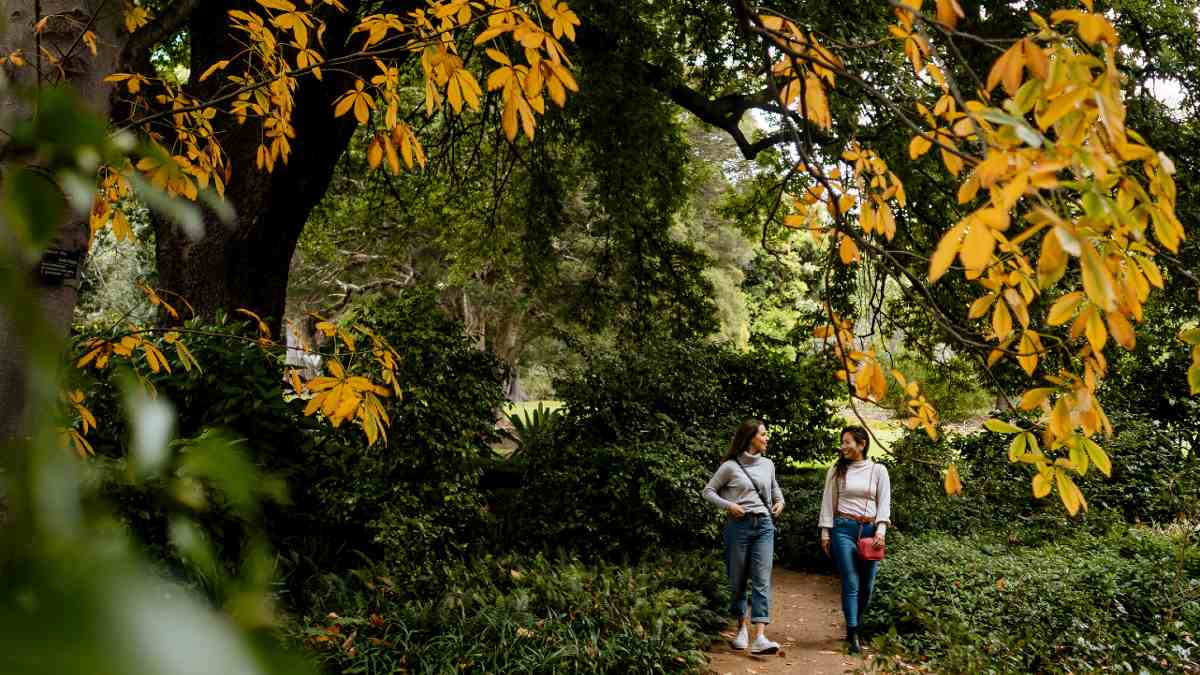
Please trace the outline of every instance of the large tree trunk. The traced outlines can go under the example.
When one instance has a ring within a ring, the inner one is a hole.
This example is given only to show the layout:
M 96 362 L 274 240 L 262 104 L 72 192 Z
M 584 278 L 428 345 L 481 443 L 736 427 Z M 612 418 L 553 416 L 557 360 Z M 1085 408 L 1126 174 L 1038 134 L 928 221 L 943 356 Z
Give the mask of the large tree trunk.
M 327 72 L 323 81 L 303 76 L 296 91 L 293 122 L 296 132 L 290 161 L 269 173 L 256 169 L 256 153 L 262 129 L 254 120 L 241 124 L 223 115 L 218 130 L 232 170 L 225 195 L 237 215 L 233 223 L 225 224 L 211 214 L 207 214 L 205 235 L 195 242 L 166 219 L 155 219 L 158 273 L 161 286 L 184 297 L 200 315 L 212 317 L 218 310 L 250 309 L 267 321 L 275 336 L 281 336 L 289 267 L 297 242 L 311 211 L 325 193 L 339 158 L 347 147 L 356 126 L 351 116 L 333 117 L 334 100 L 350 86 L 348 78 Z M 242 3 L 206 2 L 192 14 L 190 27 L 192 38 L 190 94 L 204 99 L 219 82 L 218 77 L 199 83 L 198 78 L 213 62 L 235 56 L 243 48 L 228 29 L 227 10 Z M 353 2 L 349 13 L 329 16 L 325 39 L 333 58 L 345 42 L 354 21 Z
M 100 115 L 107 116 L 110 85 L 103 82 L 103 77 L 112 71 L 122 42 L 118 35 L 121 18 L 120 4 L 103 0 L 5 0 L 0 18 L 0 55 L 20 50 L 31 66 L 16 68 L 5 66 L 10 87 L 0 91 L 0 128 L 7 129 L 34 114 L 31 98 L 18 94 L 22 89 L 31 95 L 43 87 L 67 83 L 90 108 Z M 0 311 L 0 443 L 22 433 L 26 423 L 27 345 L 23 344 L 8 314 Z M 43 276 L 32 270 L 41 317 L 51 323 L 58 335 L 66 337 L 78 295 L 78 279 Z M 58 227 L 48 249 L 82 261 L 87 252 L 88 227 L 85 219 L 71 214 Z M 98 54 L 92 55 L 79 38 L 85 25 L 98 37 Z M 0 155 L 10 162 L 23 159 L 11 156 L 7 134 L 0 134 Z M 51 64 L 48 57 L 38 58 L 39 53 L 67 55 L 59 64 Z M 0 233 L 0 246 L 12 246 L 8 231 Z M 48 17 L 39 36 L 33 28 L 44 17 Z

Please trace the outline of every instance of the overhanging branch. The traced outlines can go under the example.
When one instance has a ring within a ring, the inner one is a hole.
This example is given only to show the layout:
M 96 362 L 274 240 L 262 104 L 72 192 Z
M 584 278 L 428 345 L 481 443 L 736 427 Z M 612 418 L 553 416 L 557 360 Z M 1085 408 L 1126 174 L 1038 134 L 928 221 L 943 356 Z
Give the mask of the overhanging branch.
M 192 14 L 201 5 L 201 0 L 176 0 L 151 21 L 134 32 L 127 41 L 122 51 L 120 63 L 125 64 L 136 63 L 143 55 L 148 53 L 153 47 L 183 28 Z

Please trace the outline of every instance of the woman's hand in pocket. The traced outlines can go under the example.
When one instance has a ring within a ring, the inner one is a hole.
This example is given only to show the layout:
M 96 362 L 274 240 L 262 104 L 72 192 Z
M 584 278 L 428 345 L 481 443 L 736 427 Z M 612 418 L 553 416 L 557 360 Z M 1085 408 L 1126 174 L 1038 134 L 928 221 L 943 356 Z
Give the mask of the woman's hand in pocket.
M 740 519 L 744 517 L 746 512 L 745 508 L 735 503 L 730 505 L 729 509 L 728 509 L 734 518 Z

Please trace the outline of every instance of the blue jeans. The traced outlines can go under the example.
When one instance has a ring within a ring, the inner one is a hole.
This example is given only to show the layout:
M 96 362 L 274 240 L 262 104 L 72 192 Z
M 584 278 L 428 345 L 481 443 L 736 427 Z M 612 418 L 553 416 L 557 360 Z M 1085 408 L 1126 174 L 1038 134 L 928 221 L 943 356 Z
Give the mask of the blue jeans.
M 726 570 L 731 594 L 730 614 L 738 621 L 746 614 L 747 596 L 747 582 L 749 580 L 751 617 L 752 623 L 769 623 L 771 576 L 773 561 L 773 548 L 775 529 L 770 517 L 763 515 L 748 514 L 742 518 L 729 520 L 725 527 Z
M 859 620 L 869 604 L 878 567 L 878 561 L 867 561 L 860 559 L 857 550 L 857 541 L 860 536 L 860 527 L 862 537 L 874 537 L 876 527 L 874 524 L 866 525 L 844 517 L 836 516 L 831 533 L 831 552 L 835 566 L 841 579 L 842 608 L 848 628 L 856 628 L 859 624 Z

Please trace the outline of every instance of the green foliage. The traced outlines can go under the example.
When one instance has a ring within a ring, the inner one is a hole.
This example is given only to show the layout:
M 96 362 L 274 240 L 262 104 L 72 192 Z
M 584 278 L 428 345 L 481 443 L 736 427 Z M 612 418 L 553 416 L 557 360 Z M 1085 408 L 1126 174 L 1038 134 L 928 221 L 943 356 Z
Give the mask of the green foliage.
M 1200 647 L 1194 639 L 1200 627 L 1200 558 L 1195 531 L 1177 533 L 1174 538 L 1144 530 L 1133 530 L 1128 534 L 1105 538 L 1081 535 L 1036 548 L 1010 548 L 981 539 L 931 535 L 906 540 L 892 549 L 880 573 L 872 607 L 865 616 L 864 629 L 884 652 L 918 660 L 937 673 L 1191 672 L 1200 667 Z M 885 658 L 875 662 L 903 669 Z
M 771 456 L 779 463 L 808 459 L 831 445 L 836 422 L 830 401 L 837 387 L 821 357 L 807 356 L 792 362 L 776 352 L 761 350 L 743 352 L 699 341 L 653 341 L 623 350 L 605 351 L 589 355 L 584 368 L 554 382 L 557 393 L 567 403 L 569 432 L 603 444 L 616 442 L 634 444 L 686 435 L 702 441 L 697 459 L 713 466 L 741 420 L 755 415 L 767 423 L 771 437 Z
M 826 469 L 804 469 L 796 473 L 779 475 L 778 481 L 785 498 L 785 509 L 781 515 L 780 529 L 777 534 L 776 563 L 790 568 L 832 573 L 831 561 L 820 548 L 818 523 Z
M 513 431 L 518 444 L 513 454 L 515 455 L 525 451 L 530 447 L 541 446 L 549 442 L 564 415 L 561 408 L 547 408 L 540 401 L 535 409 L 522 411 L 518 414 L 506 415 L 513 427 Z
M 124 161 L 99 120 L 65 89 L 44 88 L 31 105 L 40 112 L 31 120 L 18 120 L 4 144 L 4 188 L 0 212 L 5 216 L 0 238 L 0 331 L 8 342 L 5 374 L 12 378 L 4 405 L 25 405 L 33 412 L 19 436 L 0 439 L 0 491 L 6 502 L 0 530 L 0 671 L 7 673 L 122 673 L 187 674 L 209 672 L 307 673 L 307 665 L 285 655 L 264 628 L 274 619 L 270 588 L 273 559 L 264 545 L 255 489 L 259 479 L 242 453 L 228 442 L 209 435 L 171 448 L 174 413 L 165 401 L 129 393 L 122 414 L 129 418 L 132 441 L 126 480 L 140 485 L 162 481 L 169 489 L 157 492 L 158 500 L 184 506 L 172 514 L 170 542 L 195 565 L 205 568 L 227 611 L 219 611 L 181 585 L 163 578 L 127 530 L 118 524 L 95 488 L 103 482 L 62 447 L 55 429 L 61 355 L 66 345 L 44 314 L 48 304 L 31 288 L 30 262 L 61 225 L 62 206 L 86 213 L 93 191 L 88 186 L 98 159 Z M 225 505 L 246 523 L 240 564 L 230 570 L 217 565 L 199 517 L 208 502 Z M 36 155 L 40 177 L 55 193 L 32 193 L 13 178 L 14 165 Z M 5 106 L 19 109 L 18 92 L 4 88 Z M 63 204 L 63 191 L 44 177 L 53 175 L 66 189 L 68 204 Z M 204 497 L 189 505 L 183 497 Z
M 673 554 L 657 556 L 635 566 L 582 562 L 569 556 L 481 557 L 463 565 L 450 565 L 421 582 L 435 587 L 428 601 L 403 601 L 388 568 L 380 565 L 343 577 L 324 575 L 315 586 L 313 611 L 287 629 L 293 639 L 310 647 L 329 672 L 391 673 L 397 672 L 586 673 L 702 673 L 707 662 L 702 652 L 711 634 L 725 622 L 720 611 L 726 601 L 722 568 L 714 556 Z
M 1028 487 L 1032 474 L 1026 465 L 1009 463 L 1007 453 L 1009 437 L 991 433 L 951 437 L 934 444 L 922 432 L 909 433 L 892 445 L 892 459 L 887 463 L 893 487 L 893 521 L 896 528 L 915 534 L 938 531 L 958 535 L 989 531 L 1029 543 L 1060 538 L 1080 528 L 1098 534 L 1124 522 L 1154 521 L 1166 524 L 1180 515 L 1193 518 L 1200 508 L 1200 481 L 1195 458 L 1187 457 L 1175 438 L 1157 431 L 1152 420 L 1142 417 L 1116 417 L 1116 433 L 1107 446 L 1114 465 L 1111 479 L 1096 472 L 1079 481 L 1090 508 L 1071 521 L 1059 499 L 1034 499 Z M 942 487 L 942 470 L 951 460 L 956 463 L 965 489 L 960 496 L 947 496 Z
M 918 380 L 921 394 L 935 407 L 940 419 L 945 422 L 958 422 L 988 409 L 993 404 L 993 396 L 981 386 L 976 367 L 963 356 L 953 356 L 940 360 L 905 350 L 893 355 L 890 366 L 900 371 L 908 381 Z M 908 398 L 902 387 L 898 386 L 889 369 L 886 373 L 888 394 L 882 405 L 903 413 L 907 411 Z
M 550 437 L 541 437 L 524 451 L 507 482 L 518 486 L 496 503 L 505 523 L 505 540 L 539 546 L 546 541 L 570 541 L 582 550 L 613 556 L 636 556 L 655 547 L 708 545 L 718 538 L 720 515 L 699 497 L 735 427 L 747 416 L 758 415 L 767 421 L 771 435 L 771 453 L 780 467 L 789 459 L 806 458 L 832 442 L 833 414 L 828 402 L 833 384 L 815 356 L 795 363 L 773 352 L 741 352 L 699 341 L 653 341 L 624 351 L 610 350 L 589 354 L 584 368 L 556 382 L 556 390 L 565 402 L 567 412 Z
M 489 521 L 479 483 L 489 452 L 487 444 L 494 434 L 493 411 L 502 402 L 503 371 L 492 356 L 474 349 L 462 336 L 461 327 L 441 314 L 430 294 L 411 293 L 394 300 L 377 302 L 362 309 L 357 320 L 384 336 L 402 356 L 397 372 L 404 396 L 383 399 L 391 422 L 386 443 L 367 446 L 359 430 L 349 425 L 334 429 L 302 414 L 303 402 L 284 395 L 278 357 L 263 350 L 253 338 L 253 327 L 218 316 L 212 323 L 188 322 L 186 341 L 200 368 L 185 370 L 172 349 L 162 346 L 172 372 L 146 373 L 146 382 L 162 396 L 179 404 L 179 431 L 188 437 L 215 426 L 251 440 L 244 448 L 256 465 L 284 479 L 292 488 L 291 503 L 268 511 L 272 539 L 292 564 L 290 573 L 298 580 L 315 571 L 346 562 L 351 551 L 368 551 L 406 565 L 412 575 L 428 569 L 441 557 L 459 553 L 485 535 Z M 119 461 L 129 455 L 128 433 L 116 414 L 117 390 L 107 369 L 93 382 L 79 383 L 91 392 L 90 402 L 101 423 L 93 441 L 98 455 Z M 107 484 L 119 501 L 123 517 L 150 545 L 165 547 L 162 506 L 145 493 L 114 479 Z M 237 551 L 238 528 L 215 517 L 210 523 L 219 547 Z
M 717 512 L 699 495 L 714 466 L 699 459 L 709 449 L 702 442 L 680 433 L 663 440 L 652 439 L 601 444 L 581 439 L 531 446 L 521 458 L 525 469 L 520 481 L 521 488 L 502 509 L 507 540 L 538 548 L 549 542 L 568 542 L 577 550 L 637 559 L 647 551 L 668 547 L 690 549 L 708 545 L 717 540 Z
M 493 412 L 503 401 L 504 371 L 491 355 L 473 348 L 463 336 L 461 327 L 440 312 L 432 295 L 413 292 L 392 300 L 381 300 L 362 308 L 357 319 L 385 337 L 403 358 L 397 370 L 404 396 L 384 400 L 391 420 L 386 443 L 364 448 L 360 433 L 323 431 L 315 441 L 291 452 L 290 481 L 298 487 L 297 511 L 289 516 L 306 524 L 296 535 L 298 548 L 315 556 L 318 568 L 327 566 L 332 555 L 352 549 L 378 553 L 412 576 L 431 569 L 440 558 L 461 552 L 484 535 L 489 525 L 479 482 L 491 452 L 487 444 L 495 435 Z

